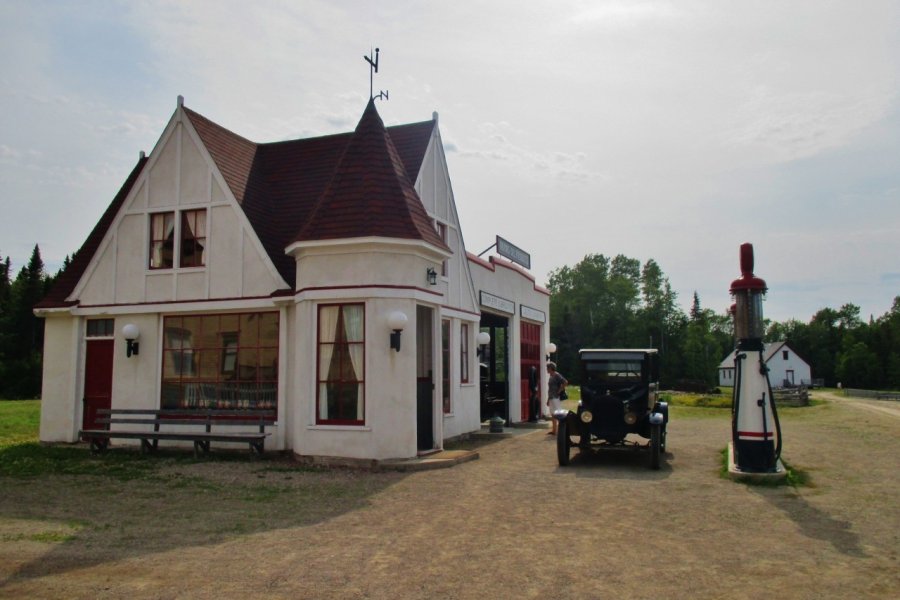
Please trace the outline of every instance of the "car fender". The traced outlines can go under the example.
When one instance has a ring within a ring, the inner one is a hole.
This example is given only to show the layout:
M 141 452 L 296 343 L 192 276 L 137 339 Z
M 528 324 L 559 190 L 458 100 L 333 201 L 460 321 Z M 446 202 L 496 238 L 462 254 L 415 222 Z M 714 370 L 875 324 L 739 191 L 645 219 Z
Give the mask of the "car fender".
M 667 424 L 669 420 L 669 408 L 667 402 L 657 402 L 653 409 L 653 413 L 661 413 L 664 417 L 663 424 Z

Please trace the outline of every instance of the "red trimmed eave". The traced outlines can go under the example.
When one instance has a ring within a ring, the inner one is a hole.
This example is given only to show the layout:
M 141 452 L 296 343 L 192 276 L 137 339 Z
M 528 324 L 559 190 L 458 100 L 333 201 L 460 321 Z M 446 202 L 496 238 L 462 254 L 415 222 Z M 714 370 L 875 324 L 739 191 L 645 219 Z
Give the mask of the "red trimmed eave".
M 514 271 L 531 281 L 535 291 L 546 295 L 550 296 L 551 292 L 546 288 L 537 284 L 534 276 L 516 264 L 511 262 L 491 255 L 487 261 L 469 252 L 466 253 L 467 258 L 470 262 L 482 267 L 493 272 L 496 272 L 496 266 L 500 266 Z
M 98 249 L 107 232 L 149 158 L 143 156 L 138 162 L 79 250 L 75 254 L 67 268 L 61 272 L 48 293 L 42 300 L 35 305 L 35 309 L 71 307 L 79 302 L 67 300 L 77 285 Z

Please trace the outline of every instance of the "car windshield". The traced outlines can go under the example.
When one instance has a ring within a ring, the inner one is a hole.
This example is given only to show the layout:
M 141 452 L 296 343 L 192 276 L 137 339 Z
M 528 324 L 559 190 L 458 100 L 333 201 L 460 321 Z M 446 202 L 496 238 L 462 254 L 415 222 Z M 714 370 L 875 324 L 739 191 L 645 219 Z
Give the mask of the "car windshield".
M 595 382 L 615 383 L 618 382 L 640 382 L 642 365 L 641 361 L 633 361 L 618 360 L 614 361 L 592 361 L 585 363 L 585 370 L 588 381 Z

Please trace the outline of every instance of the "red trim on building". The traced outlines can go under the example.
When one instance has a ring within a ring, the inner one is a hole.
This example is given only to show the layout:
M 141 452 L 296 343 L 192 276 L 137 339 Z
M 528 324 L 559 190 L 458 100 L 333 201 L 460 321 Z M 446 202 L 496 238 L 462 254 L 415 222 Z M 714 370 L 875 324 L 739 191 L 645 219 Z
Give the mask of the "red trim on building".
M 494 256 L 490 256 L 488 262 L 477 256 L 467 252 L 466 256 L 469 261 L 495 273 L 497 265 L 514 271 L 531 281 L 535 291 L 550 296 L 550 291 L 542 286 L 538 285 L 534 276 L 519 266 L 511 262 Z

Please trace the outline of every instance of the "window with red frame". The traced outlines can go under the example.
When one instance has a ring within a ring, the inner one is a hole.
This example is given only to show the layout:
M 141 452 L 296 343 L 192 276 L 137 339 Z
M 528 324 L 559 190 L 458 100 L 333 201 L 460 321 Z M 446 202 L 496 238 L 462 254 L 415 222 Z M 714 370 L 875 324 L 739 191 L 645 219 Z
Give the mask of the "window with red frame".
M 462 323 L 460 329 L 460 357 L 461 383 L 469 383 L 469 325 L 466 323 Z
M 205 265 L 206 229 L 206 210 L 192 210 L 181 212 L 181 242 L 179 267 L 196 267 Z
M 339 424 L 362 425 L 365 421 L 365 305 L 359 304 L 320 305 L 318 309 L 317 424 Z
M 274 312 L 233 314 L 172 316 L 164 318 L 161 409 L 268 409 L 277 407 L 279 335 L 279 314 Z

